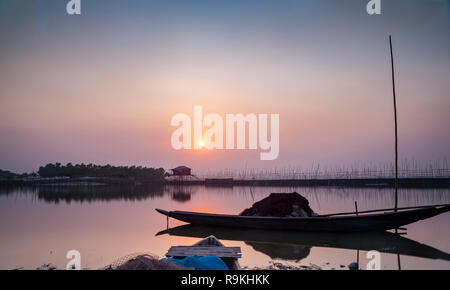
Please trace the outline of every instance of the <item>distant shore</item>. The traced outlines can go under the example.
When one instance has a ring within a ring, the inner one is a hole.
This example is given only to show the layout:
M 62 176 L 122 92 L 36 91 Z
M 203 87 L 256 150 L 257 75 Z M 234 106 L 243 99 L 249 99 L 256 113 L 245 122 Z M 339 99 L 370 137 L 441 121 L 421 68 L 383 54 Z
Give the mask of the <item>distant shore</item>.
M 394 178 L 358 178 L 324 179 L 243 179 L 222 178 L 187 180 L 176 180 L 154 181 L 145 179 L 125 178 L 101 178 L 91 177 L 89 178 L 64 178 L 25 180 L 0 180 L 0 186 L 21 186 L 25 185 L 32 186 L 50 185 L 61 186 L 91 186 L 114 185 L 127 185 L 131 186 L 144 185 L 184 185 L 182 186 L 199 185 L 217 187 L 248 186 L 264 186 L 291 187 L 295 186 L 302 187 L 322 187 L 326 186 L 341 187 L 364 187 L 387 188 L 394 187 Z M 450 178 L 438 178 L 434 177 L 424 178 L 399 178 L 399 188 L 450 188 Z

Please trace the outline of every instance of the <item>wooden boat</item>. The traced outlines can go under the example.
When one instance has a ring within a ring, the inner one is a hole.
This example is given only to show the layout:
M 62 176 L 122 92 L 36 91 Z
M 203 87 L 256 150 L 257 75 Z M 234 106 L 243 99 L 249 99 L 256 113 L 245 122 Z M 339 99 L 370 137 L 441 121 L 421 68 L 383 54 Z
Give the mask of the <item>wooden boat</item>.
M 314 232 L 279 231 L 255 229 L 238 229 L 187 224 L 158 232 L 156 235 L 160 235 L 167 234 L 173 236 L 193 237 L 196 238 L 202 237 L 206 234 L 212 234 L 219 239 L 224 240 L 237 241 L 241 241 L 251 246 L 257 251 L 261 252 L 273 258 L 280 258 L 282 255 L 273 256 L 272 253 L 276 253 L 278 249 L 286 248 L 289 255 L 286 256 L 285 260 L 298 259 L 297 253 L 291 253 L 295 246 L 321 247 L 354 250 L 361 250 L 365 251 L 376 250 L 384 253 L 397 254 L 432 259 L 437 259 L 450 261 L 450 254 L 430 246 L 426 245 L 405 237 L 401 235 L 389 232 L 370 232 L 348 233 Z M 264 249 L 270 249 L 270 251 L 264 251 Z
M 312 217 L 274 217 L 246 216 L 204 213 L 181 211 L 167 211 L 160 209 L 155 210 L 169 218 L 169 217 L 192 224 L 238 228 L 250 228 L 272 230 L 286 230 L 316 232 L 353 232 L 384 231 L 394 229 L 450 211 L 450 205 L 442 205 L 430 206 L 415 208 L 399 208 L 395 211 L 364 214 L 362 213 L 381 211 L 379 210 L 360 212 L 354 215 L 347 215 L 337 214 Z
M 211 235 L 190 246 L 175 246 L 170 248 L 166 255 L 167 258 L 181 259 L 185 257 L 195 255 L 200 256 L 215 255 L 222 259 L 222 260 L 227 266 L 231 270 L 239 270 L 240 266 L 237 259 L 241 257 L 241 251 L 239 247 L 225 247 L 215 236 Z

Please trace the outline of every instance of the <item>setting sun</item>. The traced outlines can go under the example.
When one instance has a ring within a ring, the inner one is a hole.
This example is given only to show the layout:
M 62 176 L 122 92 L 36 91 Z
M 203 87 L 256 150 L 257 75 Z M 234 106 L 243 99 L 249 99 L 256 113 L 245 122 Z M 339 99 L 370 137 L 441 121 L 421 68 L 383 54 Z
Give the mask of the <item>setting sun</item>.
M 205 146 L 205 142 L 203 140 L 199 140 L 199 142 L 198 143 L 200 148 L 203 148 Z

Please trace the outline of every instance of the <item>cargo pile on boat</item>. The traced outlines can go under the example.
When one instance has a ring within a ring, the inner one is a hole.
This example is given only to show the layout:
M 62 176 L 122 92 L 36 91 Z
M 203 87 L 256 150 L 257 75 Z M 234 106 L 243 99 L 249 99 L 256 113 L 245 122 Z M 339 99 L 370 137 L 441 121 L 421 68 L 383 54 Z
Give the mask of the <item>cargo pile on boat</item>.
M 261 216 L 284 217 L 308 217 L 317 216 L 317 214 L 311 209 L 309 205 L 309 201 L 304 197 L 296 192 L 291 193 L 272 193 L 267 197 L 253 204 L 252 207 L 246 209 L 239 215 L 244 216 Z

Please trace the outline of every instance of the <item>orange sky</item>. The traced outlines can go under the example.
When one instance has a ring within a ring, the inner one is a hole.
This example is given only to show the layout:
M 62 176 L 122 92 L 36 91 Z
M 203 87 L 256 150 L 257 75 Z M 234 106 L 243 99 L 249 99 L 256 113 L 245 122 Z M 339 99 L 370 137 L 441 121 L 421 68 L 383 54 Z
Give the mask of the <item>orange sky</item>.
M 183 163 L 199 170 L 234 168 L 267 168 L 289 166 L 311 167 L 313 163 L 325 166 L 352 165 L 390 162 L 393 157 L 393 125 L 388 36 L 393 35 L 397 71 L 400 147 L 400 158 L 430 162 L 450 157 L 450 122 L 448 113 L 450 108 L 449 56 L 450 40 L 448 4 L 443 1 L 422 2 L 411 1 L 407 8 L 398 4 L 386 4 L 383 16 L 368 16 L 356 1 L 349 1 L 341 6 L 325 1 L 294 3 L 288 1 L 277 4 L 266 1 L 223 2 L 202 6 L 196 1 L 186 4 L 132 1 L 126 12 L 118 5 L 89 4 L 81 17 L 68 16 L 47 2 L 30 8 L 25 0 L 15 7 L 1 6 L 2 20 L 8 24 L 0 32 L 0 154 L 0 168 L 18 171 L 31 171 L 48 162 L 140 165 L 170 168 Z M 269 113 L 280 113 L 280 155 L 276 161 L 260 161 L 258 151 L 208 152 L 174 151 L 169 142 L 174 129 L 169 122 L 175 113 L 193 114 L 193 105 L 201 105 L 206 113 Z

